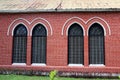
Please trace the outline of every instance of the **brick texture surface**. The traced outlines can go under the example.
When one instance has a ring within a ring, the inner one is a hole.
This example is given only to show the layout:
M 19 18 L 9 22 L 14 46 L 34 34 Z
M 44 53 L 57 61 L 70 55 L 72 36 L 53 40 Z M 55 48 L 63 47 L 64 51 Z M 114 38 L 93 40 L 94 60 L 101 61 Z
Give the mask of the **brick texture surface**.
M 52 12 L 54 13 L 38 13 L 10 14 L 4 13 L 6 14 L 0 14 L 0 68 L 8 68 L 12 69 L 16 68 L 23 69 L 44 70 L 50 70 L 57 69 L 63 71 L 72 71 L 91 72 L 116 72 L 120 73 L 120 28 L 120 13 L 118 12 L 101 12 L 97 13 L 93 12 L 92 13 L 86 12 L 71 12 L 67 13 L 63 12 L 59 13 Z M 91 25 L 96 22 L 100 23 L 103 27 L 105 31 L 105 66 L 103 67 L 90 67 L 89 64 L 88 36 L 88 30 L 90 26 Z M 68 47 L 67 40 L 67 31 L 70 25 L 75 22 L 76 22 L 80 24 L 84 29 L 84 66 L 82 67 L 72 67 L 68 66 L 68 50 L 67 45 Z M 31 34 L 30 36 L 33 27 L 39 23 L 40 23 L 44 24 L 48 32 L 47 41 L 47 49 L 46 62 L 46 66 L 42 67 L 43 66 L 31 66 Z M 13 42 L 12 33 L 16 25 L 21 24 L 19 23 L 23 23 L 28 29 L 27 51 L 27 53 L 26 66 L 13 66 L 12 63 L 12 44 Z

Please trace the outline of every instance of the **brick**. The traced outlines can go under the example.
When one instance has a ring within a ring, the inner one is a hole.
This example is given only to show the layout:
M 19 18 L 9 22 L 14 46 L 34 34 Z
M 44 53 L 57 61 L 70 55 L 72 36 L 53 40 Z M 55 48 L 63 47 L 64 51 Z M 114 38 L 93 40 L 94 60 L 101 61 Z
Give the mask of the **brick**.
M 93 72 L 119 72 L 120 74 L 120 63 L 119 65 L 120 59 L 120 32 L 119 34 L 120 28 L 120 13 L 112 12 L 101 12 L 97 13 L 93 12 L 94 13 L 86 12 L 85 13 L 79 12 L 72 12 L 66 13 L 68 12 L 60 13 L 54 13 L 50 12 L 52 13 L 37 13 L 11 14 L 0 14 L 0 58 L 0 67 L 1 69 L 4 65 L 6 69 L 7 68 L 11 68 L 14 69 L 14 66 L 11 65 L 12 59 L 12 41 L 13 43 L 12 36 L 12 31 L 16 25 L 22 22 L 23 23 L 27 26 L 29 32 L 28 36 L 27 51 L 27 66 L 24 68 L 32 69 L 30 68 L 35 69 L 41 70 L 43 69 L 47 70 L 56 69 L 63 71 L 74 71 Z M 102 24 L 106 31 L 105 42 L 105 67 L 99 68 L 93 67 L 89 67 L 89 63 L 88 36 L 87 34 L 89 26 L 94 22 L 98 22 Z M 66 32 L 71 23 L 74 23 L 72 22 L 77 22 L 81 24 L 85 30 L 84 43 L 84 67 L 69 67 L 67 63 L 68 54 L 67 45 L 68 47 Z M 46 58 L 47 62 L 47 66 L 43 67 L 35 67 L 31 66 L 31 38 L 30 34 L 31 30 L 37 23 L 42 23 L 47 26 L 46 27 L 48 31 L 47 42 L 47 54 Z M 77 18 L 72 19 L 68 21 L 64 27 L 63 33 L 65 33 L 62 36 L 62 30 L 63 26 L 67 20 L 71 18 L 72 17 L 79 17 L 79 19 Z M 23 68 L 25 67 L 20 66 L 16 68 L 22 69 L 21 68 L 25 69 Z M 51 29 L 52 27 L 53 33 L 51 36 Z M 15 19 L 19 19 L 13 23 L 12 23 Z M 109 30 L 109 26 L 110 28 L 111 34 L 110 36 Z M 9 35 L 7 35 L 8 30 L 9 28 Z M 23 18 L 27 20 L 23 20 L 20 18 Z M 85 22 L 85 23 L 82 21 L 83 19 Z M 11 25 L 12 25 L 10 28 L 8 27 Z M 41 18 L 42 19 L 37 19 L 37 18 Z M 106 20 L 106 24 L 105 22 Z M 49 25 L 48 23 L 49 21 Z

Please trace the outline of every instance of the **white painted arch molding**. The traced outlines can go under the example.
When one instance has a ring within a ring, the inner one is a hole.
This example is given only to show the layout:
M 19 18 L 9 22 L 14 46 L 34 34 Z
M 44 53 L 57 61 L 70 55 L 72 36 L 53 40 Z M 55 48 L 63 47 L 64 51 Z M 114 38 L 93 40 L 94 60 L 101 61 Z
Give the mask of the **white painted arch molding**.
M 50 35 L 53 35 L 53 30 L 52 27 L 49 21 L 43 18 L 41 18 L 39 17 L 39 18 L 36 18 L 32 20 L 31 22 L 26 19 L 23 18 L 18 18 L 14 20 L 10 23 L 9 27 L 8 27 L 7 34 L 9 36 L 11 34 L 13 36 L 13 32 L 14 32 L 14 30 L 17 25 L 22 24 L 25 25 L 25 27 L 27 28 L 28 31 L 28 36 L 30 35 L 31 36 L 31 32 L 32 32 L 32 30 L 35 25 L 37 25 L 37 24 L 42 24 L 47 29 L 47 36 L 49 31 L 50 32 Z M 35 21 L 36 23 L 29 29 L 28 26 L 31 26 Z M 36 21 L 38 21 L 37 23 Z M 40 21 L 42 21 L 41 23 Z M 45 25 L 44 23 L 46 23 Z M 49 27 L 49 30 L 48 30 Z M 43 23 L 43 22 L 45 22 Z M 48 24 L 46 25 L 46 24 Z M 27 25 L 29 25 L 27 26 Z M 11 34 L 12 33 L 12 34 Z
M 10 32 L 13 37 L 13 33 L 16 26 L 20 24 L 23 24 L 26 28 L 28 32 L 28 36 L 29 34 L 29 30 L 26 24 L 26 23 L 30 24 L 31 23 L 27 20 L 23 18 L 18 18 L 14 20 L 13 20 L 8 27 L 7 33 L 8 37 L 10 34 Z
M 86 33 L 88 36 L 88 32 L 89 28 L 93 23 L 97 23 L 101 25 L 103 27 L 105 34 L 104 33 L 105 37 L 108 32 L 108 35 L 111 35 L 111 30 L 109 24 L 107 23 L 108 22 L 103 19 L 103 18 L 96 16 L 91 18 L 86 21 L 85 22 L 82 18 L 78 17 L 74 16 L 76 17 L 72 17 L 66 20 L 67 21 L 63 24 L 62 28 L 61 35 L 65 35 L 65 32 L 67 36 L 68 34 L 68 30 L 71 24 L 75 23 L 79 24 L 83 29 L 84 33 L 85 36 L 85 31 L 87 31 Z M 81 26 L 83 25 L 78 22 L 76 20 L 75 22 L 74 19 L 81 21 L 85 24 L 85 25 L 89 25 L 87 24 L 93 20 L 97 19 L 101 21 L 107 26 L 108 31 L 107 33 L 105 27 L 101 22 L 97 21 L 93 21 L 89 26 L 87 26 L 87 30 L 85 30 L 83 26 Z M 70 22 L 71 20 L 73 20 L 73 22 L 71 23 L 68 22 Z M 68 25 L 67 25 L 68 23 L 69 23 L 70 24 Z M 67 30 L 66 28 L 67 27 Z M 67 31 L 64 31 L 65 30 Z

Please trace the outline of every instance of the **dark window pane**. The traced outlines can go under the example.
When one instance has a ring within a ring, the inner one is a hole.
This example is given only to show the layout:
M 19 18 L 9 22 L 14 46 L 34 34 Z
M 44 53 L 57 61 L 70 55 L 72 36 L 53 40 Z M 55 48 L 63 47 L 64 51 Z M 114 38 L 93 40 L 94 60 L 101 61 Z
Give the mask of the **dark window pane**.
M 39 24 L 35 26 L 32 33 L 32 36 L 45 36 L 46 38 L 47 32 L 44 26 L 40 24 Z
M 104 62 L 104 51 L 105 53 L 104 48 L 104 31 L 101 25 L 100 25 L 96 23 L 92 25 L 89 30 L 89 52 L 90 64 L 104 64 L 105 60 Z
M 24 25 L 20 24 L 15 28 L 14 32 L 14 36 L 21 36 L 19 37 L 23 36 L 27 36 L 27 30 Z
M 15 63 L 26 63 L 26 53 L 27 39 L 27 30 L 24 25 L 21 24 L 17 26 L 14 31 L 13 40 L 13 55 L 12 62 Z
M 47 38 L 46 35 L 47 37 L 47 32 L 44 26 L 40 24 L 38 24 L 38 25 L 34 27 L 32 35 L 32 63 L 46 63 L 46 42 Z
M 70 26 L 68 33 L 68 63 L 71 64 L 83 64 L 84 62 L 84 43 L 83 30 L 80 25 L 76 24 L 74 24 Z

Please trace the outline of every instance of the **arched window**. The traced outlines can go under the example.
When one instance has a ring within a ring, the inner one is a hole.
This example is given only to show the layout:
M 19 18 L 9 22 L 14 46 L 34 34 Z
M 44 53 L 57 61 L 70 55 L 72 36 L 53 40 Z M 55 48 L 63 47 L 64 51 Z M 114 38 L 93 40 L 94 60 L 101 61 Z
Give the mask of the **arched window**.
M 21 24 L 20 24 L 14 29 L 13 40 L 13 51 L 12 62 L 15 63 L 26 63 L 26 57 L 27 43 L 27 30 L 25 26 Z
M 68 31 L 68 64 L 84 64 L 84 41 L 83 30 L 81 26 L 75 23 L 71 25 Z
M 32 63 L 40 63 L 41 65 L 41 63 L 45 64 L 46 62 L 46 42 L 47 38 L 46 35 L 47 37 L 47 32 L 45 27 L 41 24 L 36 25 L 33 29 L 32 34 Z
M 97 23 L 95 23 L 90 27 L 89 32 L 89 60 L 90 62 L 88 63 L 93 64 L 105 64 L 104 57 L 105 57 L 104 54 L 105 56 L 105 52 L 104 45 L 105 47 L 104 40 L 104 31 L 102 27 L 102 26 Z

